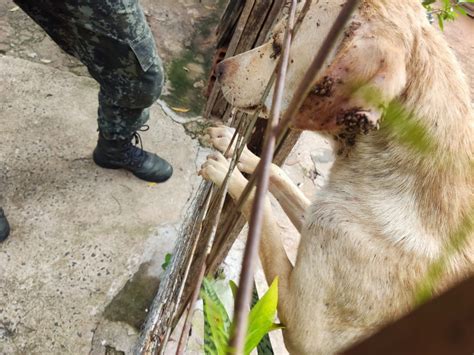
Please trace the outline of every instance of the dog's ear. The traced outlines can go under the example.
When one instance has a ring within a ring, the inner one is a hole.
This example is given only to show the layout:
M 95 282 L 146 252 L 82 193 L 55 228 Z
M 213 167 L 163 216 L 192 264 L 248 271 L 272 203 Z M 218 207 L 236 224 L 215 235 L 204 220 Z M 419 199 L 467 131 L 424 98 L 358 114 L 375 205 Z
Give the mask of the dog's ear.
M 403 47 L 399 46 L 382 36 L 365 36 L 358 34 L 345 41 L 332 63 L 323 73 L 304 102 L 299 112 L 293 119 L 293 127 L 298 129 L 324 131 L 331 133 L 337 133 L 344 128 L 352 127 L 353 130 L 357 128 L 366 133 L 370 129 L 378 126 L 378 122 L 383 112 L 383 107 L 401 93 L 406 84 L 406 53 Z

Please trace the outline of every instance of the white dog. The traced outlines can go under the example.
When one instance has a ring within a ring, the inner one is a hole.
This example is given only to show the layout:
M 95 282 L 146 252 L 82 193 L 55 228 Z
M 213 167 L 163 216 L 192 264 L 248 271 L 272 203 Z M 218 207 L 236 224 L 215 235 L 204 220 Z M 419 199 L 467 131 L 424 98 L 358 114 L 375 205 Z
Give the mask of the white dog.
M 288 350 L 295 354 L 328 354 L 337 352 L 371 334 L 383 325 L 399 317 L 414 307 L 414 293 L 431 263 L 441 256 L 451 238 L 473 211 L 473 118 L 468 87 L 459 65 L 444 39 L 428 22 L 419 0 L 365 0 L 357 10 L 330 61 L 293 122 L 294 128 L 315 130 L 333 137 L 337 157 L 326 185 L 310 203 L 279 167 L 271 166 L 270 190 L 301 234 L 296 263 L 292 265 L 287 256 L 268 200 L 265 208 L 260 255 L 267 281 L 280 277 L 278 316 L 285 325 L 284 338 Z M 256 105 L 276 64 L 283 35 L 283 25 L 278 25 L 270 42 L 260 47 L 224 61 L 216 69 L 226 99 L 237 107 L 247 109 Z M 345 1 L 314 1 L 292 45 L 284 107 L 288 103 Z M 444 276 L 438 291 L 474 272 L 474 244 L 471 238 L 465 248 L 447 261 Z M 203 166 L 201 176 L 221 185 L 229 165 L 221 154 L 213 154 Z M 420 126 L 431 140 L 431 150 L 421 151 L 407 141 L 406 134 Z M 225 151 L 233 131 L 225 127 L 209 129 L 210 138 L 217 149 Z M 230 181 L 229 193 L 236 201 L 247 183 L 240 171 L 235 170 Z M 252 173 L 259 159 L 246 149 L 237 167 L 242 171 Z M 382 120 L 393 107 L 403 107 L 405 114 Z M 252 201 L 247 201 L 242 211 L 248 219 Z M 376 101 L 364 94 L 368 89 L 379 94 Z M 397 126 L 394 122 L 407 122 L 406 126 Z

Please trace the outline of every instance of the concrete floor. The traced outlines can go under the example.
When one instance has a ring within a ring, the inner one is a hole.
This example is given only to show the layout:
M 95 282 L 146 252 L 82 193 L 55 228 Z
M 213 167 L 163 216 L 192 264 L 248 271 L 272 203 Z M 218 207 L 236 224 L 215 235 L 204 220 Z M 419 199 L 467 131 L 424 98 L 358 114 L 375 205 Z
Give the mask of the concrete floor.
M 151 130 L 143 135 L 146 147 L 161 154 L 175 166 L 175 173 L 172 179 L 164 184 L 151 184 L 140 181 L 125 171 L 108 171 L 95 166 L 90 157 L 96 138 L 97 87 L 93 80 L 18 59 L 0 56 L 0 116 L 0 203 L 5 208 L 12 226 L 12 234 L 8 241 L 0 245 L 0 353 L 50 354 L 69 353 L 85 354 L 89 352 L 94 333 L 105 307 L 142 264 L 142 272 L 151 277 L 158 276 L 165 253 L 172 249 L 183 209 L 200 179 L 196 176 L 198 148 L 197 142 L 186 135 L 181 125 L 175 123 L 156 105 L 152 108 Z M 155 263 L 144 265 L 152 259 Z

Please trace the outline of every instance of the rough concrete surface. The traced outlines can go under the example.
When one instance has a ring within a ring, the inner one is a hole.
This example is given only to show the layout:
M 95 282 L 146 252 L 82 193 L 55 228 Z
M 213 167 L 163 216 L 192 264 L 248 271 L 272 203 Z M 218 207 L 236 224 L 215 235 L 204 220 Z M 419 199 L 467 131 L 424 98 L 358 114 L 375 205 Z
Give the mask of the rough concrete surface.
M 165 116 L 158 106 L 153 106 L 151 128 L 145 138 L 147 148 L 159 152 L 175 166 L 175 174 L 169 182 L 157 185 L 143 182 L 124 171 L 108 171 L 95 166 L 90 157 L 96 138 L 97 87 L 93 80 L 18 59 L 1 56 L 0 61 L 0 147 L 0 187 L 1 205 L 5 207 L 12 226 L 12 235 L 8 241 L 0 245 L 0 353 L 71 353 L 84 354 L 89 352 L 93 335 L 103 310 L 141 264 L 152 259 L 160 265 L 149 266 L 147 273 L 157 277 L 165 253 L 171 250 L 175 239 L 175 230 L 184 207 L 199 179 L 196 175 L 197 144 L 186 135 L 183 128 Z

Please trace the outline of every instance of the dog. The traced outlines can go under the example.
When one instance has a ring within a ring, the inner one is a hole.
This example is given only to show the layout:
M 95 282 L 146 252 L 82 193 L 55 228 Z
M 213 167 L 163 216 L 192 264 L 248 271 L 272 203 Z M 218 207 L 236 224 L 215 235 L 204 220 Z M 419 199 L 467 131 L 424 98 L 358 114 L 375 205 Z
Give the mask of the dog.
M 294 129 L 317 131 L 331 138 L 337 156 L 326 183 L 311 203 L 278 166 L 271 165 L 270 190 L 301 235 L 295 265 L 290 263 L 281 240 L 282 231 L 278 227 L 268 197 L 265 203 L 261 243 L 259 253 L 267 282 L 279 276 L 279 297 L 278 314 L 285 327 L 283 332 L 286 348 L 293 354 L 334 354 L 369 336 L 384 325 L 397 319 L 415 307 L 415 295 L 433 262 L 444 256 L 452 238 L 473 214 L 473 117 L 469 89 L 459 64 L 441 34 L 430 25 L 420 0 L 364 0 L 356 10 L 323 71 L 314 81 L 314 87 L 291 122 Z M 216 69 L 219 83 L 227 100 L 241 110 L 250 110 L 256 106 L 279 58 L 284 32 L 284 23 L 279 23 L 267 44 L 221 62 Z M 292 44 L 283 107 L 284 111 L 345 1 L 313 1 Z M 470 230 L 462 249 L 452 253 L 445 263 L 443 276 L 434 290 L 438 293 L 474 272 L 474 249 L 473 234 Z M 229 194 L 237 201 L 248 182 L 242 173 L 253 173 L 260 159 L 246 148 L 229 182 Z M 218 185 L 222 183 L 229 167 L 228 160 L 220 153 L 209 155 L 199 174 Z M 234 132 L 228 127 L 221 126 L 208 129 L 208 136 L 215 148 L 224 153 Z M 242 207 L 243 214 L 249 219 L 253 193 Z M 263 113 L 268 112 L 272 99 L 267 99 Z M 423 132 L 411 143 L 410 133 Z M 428 144 L 429 150 L 418 146 L 420 141 Z

